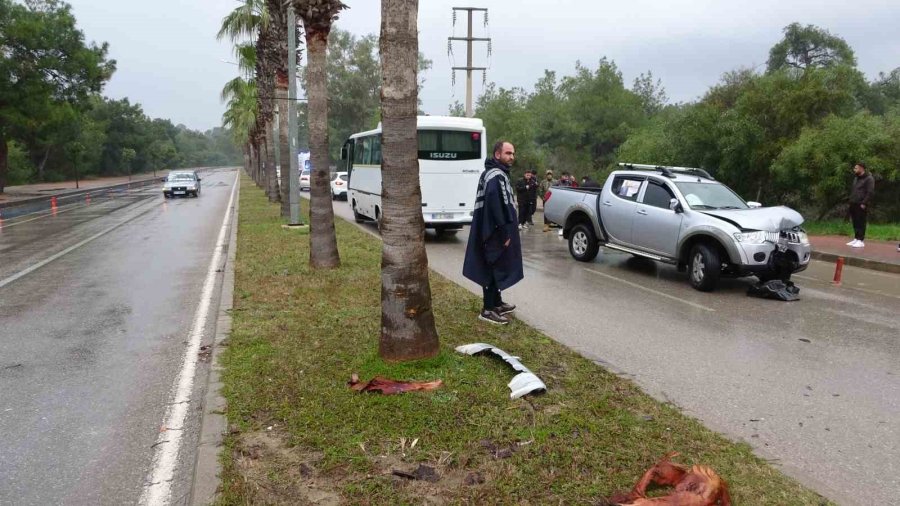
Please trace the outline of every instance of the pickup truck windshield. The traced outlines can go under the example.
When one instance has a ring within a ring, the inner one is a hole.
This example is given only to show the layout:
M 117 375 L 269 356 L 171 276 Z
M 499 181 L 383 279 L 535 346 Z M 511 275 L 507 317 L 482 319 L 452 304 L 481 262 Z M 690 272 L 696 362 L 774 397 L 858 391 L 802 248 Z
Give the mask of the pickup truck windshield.
M 723 185 L 715 183 L 681 182 L 676 182 L 675 184 L 683 194 L 688 205 L 693 209 L 748 209 L 749 207 L 743 200 L 730 189 Z

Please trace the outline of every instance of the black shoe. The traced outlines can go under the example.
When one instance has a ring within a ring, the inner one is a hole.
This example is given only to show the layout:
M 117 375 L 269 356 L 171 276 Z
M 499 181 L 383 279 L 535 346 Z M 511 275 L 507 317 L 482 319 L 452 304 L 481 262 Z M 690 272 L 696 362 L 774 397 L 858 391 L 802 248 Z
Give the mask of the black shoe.
M 509 319 L 499 314 L 495 311 L 487 310 L 483 310 L 480 314 L 478 318 L 481 320 L 494 324 L 502 325 L 506 325 L 509 323 Z
M 516 305 L 505 303 L 501 303 L 501 305 L 496 307 L 494 310 L 497 313 L 502 316 L 508 314 L 512 312 L 516 309 Z

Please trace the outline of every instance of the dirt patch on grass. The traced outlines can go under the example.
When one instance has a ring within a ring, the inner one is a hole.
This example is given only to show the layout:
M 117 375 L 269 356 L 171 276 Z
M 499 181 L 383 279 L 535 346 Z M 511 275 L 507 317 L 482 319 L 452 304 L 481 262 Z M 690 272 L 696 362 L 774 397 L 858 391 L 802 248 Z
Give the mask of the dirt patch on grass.
M 316 466 L 322 459 L 322 454 L 317 452 L 305 452 L 298 448 L 289 447 L 283 434 L 268 430 L 241 434 L 236 445 L 234 460 L 236 468 L 243 481 L 244 489 L 252 494 L 255 503 L 277 505 L 289 505 L 300 504 L 330 506 L 342 504 L 341 495 L 337 492 L 330 479 L 321 477 Z
M 486 439 L 474 444 L 472 453 L 457 457 L 447 452 L 427 461 L 418 460 L 422 455 L 391 453 L 368 455 L 364 458 L 367 468 L 365 472 L 349 471 L 345 468 L 322 470 L 323 453 L 290 446 L 287 435 L 277 429 L 243 433 L 236 436 L 233 447 L 233 469 L 239 481 L 244 500 L 254 504 L 281 505 L 295 504 L 329 506 L 350 503 L 360 498 L 359 483 L 378 482 L 372 487 L 387 489 L 398 496 L 413 499 L 419 504 L 440 505 L 453 503 L 466 497 L 478 497 L 480 487 L 498 480 L 509 473 L 507 460 L 519 447 L 516 443 L 501 445 Z M 349 497 L 341 492 L 349 487 Z

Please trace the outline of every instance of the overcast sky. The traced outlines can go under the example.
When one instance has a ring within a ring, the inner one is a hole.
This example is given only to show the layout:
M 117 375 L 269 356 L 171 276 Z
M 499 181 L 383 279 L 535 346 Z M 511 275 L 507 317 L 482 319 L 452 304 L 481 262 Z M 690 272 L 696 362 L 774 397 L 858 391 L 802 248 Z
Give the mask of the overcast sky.
M 661 79 L 671 102 L 692 101 L 705 92 L 726 71 L 765 64 L 770 47 L 780 40 L 783 28 L 790 23 L 815 24 L 845 39 L 855 51 L 860 69 L 871 79 L 900 65 L 900 1 L 774 0 L 736 1 L 688 0 L 608 2 L 588 0 L 471 0 L 420 0 L 420 49 L 433 63 L 421 96 L 426 113 L 445 115 L 451 102 L 465 100 L 465 74 L 457 71 L 456 86 L 451 86 L 451 63 L 447 54 L 447 37 L 453 35 L 452 6 L 489 7 L 487 31 L 481 13 L 475 13 L 475 37 L 492 37 L 493 55 L 488 61 L 485 43 L 476 43 L 474 66 L 489 66 L 487 80 L 503 87 L 522 86 L 530 91 L 545 69 L 555 70 L 560 77 L 572 73 L 577 59 L 592 69 L 603 55 L 615 61 L 628 83 L 647 69 Z M 118 69 L 104 91 L 107 96 L 141 103 L 146 114 L 202 130 L 220 125 L 224 107 L 218 97 L 223 84 L 237 74 L 230 43 L 214 39 L 222 18 L 239 4 L 234 0 L 70 0 L 79 25 L 89 41 L 110 42 L 110 57 L 118 61 Z M 359 35 L 378 33 L 380 28 L 380 2 L 376 0 L 343 0 L 351 8 L 341 14 L 336 26 Z M 454 42 L 455 66 L 465 66 L 465 42 Z M 455 36 L 465 36 L 465 13 L 458 14 Z M 474 90 L 476 97 L 482 90 L 481 74 L 476 73 Z

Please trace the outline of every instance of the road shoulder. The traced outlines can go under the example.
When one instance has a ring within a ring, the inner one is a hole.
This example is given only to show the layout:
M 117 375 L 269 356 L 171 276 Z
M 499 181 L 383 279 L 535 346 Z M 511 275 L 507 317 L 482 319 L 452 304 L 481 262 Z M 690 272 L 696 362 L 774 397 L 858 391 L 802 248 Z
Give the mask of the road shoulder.
M 190 504 L 197 505 L 206 505 L 214 502 L 221 480 L 222 467 L 219 456 L 227 426 L 227 419 L 225 415 L 226 402 L 221 393 L 222 386 L 220 356 L 223 349 L 223 342 L 230 335 L 232 326 L 231 310 L 233 305 L 234 275 L 234 265 L 236 252 L 237 228 L 240 198 L 234 200 L 234 210 L 230 225 L 227 259 L 225 264 L 210 367 L 208 373 L 202 407 L 202 416 L 199 441 L 196 454 Z M 237 177 L 234 183 L 240 185 L 241 177 Z

